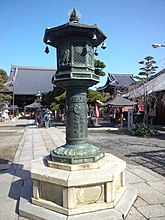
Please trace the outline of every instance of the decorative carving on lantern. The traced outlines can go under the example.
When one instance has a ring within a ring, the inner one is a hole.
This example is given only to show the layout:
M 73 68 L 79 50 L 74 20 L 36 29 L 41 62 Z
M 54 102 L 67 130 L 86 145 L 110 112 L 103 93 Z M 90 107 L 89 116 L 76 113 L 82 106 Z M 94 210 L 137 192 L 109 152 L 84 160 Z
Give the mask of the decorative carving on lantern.
M 57 86 L 63 87 L 66 91 L 66 144 L 57 148 L 50 153 L 53 161 L 65 163 L 79 163 L 94 162 L 104 157 L 104 153 L 98 148 L 89 144 L 87 141 L 87 115 L 88 111 L 87 98 L 87 88 L 99 82 L 99 76 L 95 75 L 94 60 L 94 48 L 96 48 L 107 38 L 98 27 L 97 25 L 79 24 L 80 20 L 76 10 L 74 8 L 70 15 L 69 22 L 63 25 L 45 30 L 44 42 L 52 46 L 57 48 L 57 70 L 52 80 L 53 83 Z

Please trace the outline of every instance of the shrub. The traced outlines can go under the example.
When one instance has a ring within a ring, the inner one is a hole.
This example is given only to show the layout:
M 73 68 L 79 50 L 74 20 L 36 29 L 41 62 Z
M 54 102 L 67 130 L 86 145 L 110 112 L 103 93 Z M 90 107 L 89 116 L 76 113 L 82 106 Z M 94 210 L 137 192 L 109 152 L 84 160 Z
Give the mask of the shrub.
M 133 125 L 132 134 L 144 136 L 149 136 L 156 135 L 156 130 L 151 126 L 147 124 L 143 123 L 137 123 Z

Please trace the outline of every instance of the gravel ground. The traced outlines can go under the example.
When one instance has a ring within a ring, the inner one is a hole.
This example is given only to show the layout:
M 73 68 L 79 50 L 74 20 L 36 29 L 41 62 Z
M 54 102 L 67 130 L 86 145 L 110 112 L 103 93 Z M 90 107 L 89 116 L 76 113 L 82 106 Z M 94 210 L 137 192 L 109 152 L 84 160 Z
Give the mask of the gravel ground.
M 0 164 L 4 164 L 9 163 L 12 161 L 18 146 L 21 139 L 23 135 L 25 127 L 19 126 L 18 127 L 12 126 L 7 124 L 7 121 L 5 125 L 4 123 L 3 126 L 0 126 Z
M 127 132 L 121 131 L 111 131 L 105 130 L 107 131 L 89 131 L 88 137 L 90 142 L 96 146 L 100 147 L 101 148 L 106 152 L 111 153 L 116 156 L 126 161 L 128 164 L 141 165 L 145 167 L 149 168 L 158 173 L 164 176 L 165 176 L 165 168 L 164 170 L 165 164 L 165 132 L 160 132 L 157 136 L 153 137 L 148 137 L 148 138 L 133 136 L 129 135 Z

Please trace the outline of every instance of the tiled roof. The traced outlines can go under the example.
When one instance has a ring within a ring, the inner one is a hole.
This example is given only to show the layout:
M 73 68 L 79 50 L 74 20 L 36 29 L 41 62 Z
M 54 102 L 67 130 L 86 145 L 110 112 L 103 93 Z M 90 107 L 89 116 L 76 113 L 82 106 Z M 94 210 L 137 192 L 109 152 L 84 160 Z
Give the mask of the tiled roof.
M 56 70 L 57 69 L 51 68 L 32 67 L 16 66 L 12 65 L 11 70 L 11 72 L 8 80 L 6 84 L 5 85 L 10 89 L 8 90 L 13 91 L 13 86 L 11 85 L 14 85 L 14 93 L 18 95 L 34 95 L 38 93 L 39 90 L 42 94 L 45 94 L 53 90 L 53 85 L 51 81 L 52 80 L 52 76 L 55 74 Z
M 123 107 L 136 105 L 138 103 L 129 100 L 125 98 L 121 97 L 123 96 L 117 95 L 116 97 L 112 99 L 105 103 L 99 103 L 104 107 L 108 106 L 117 107 Z
M 100 87 L 97 88 L 98 92 L 100 90 L 104 90 L 109 88 L 107 87 L 127 87 L 129 85 L 135 84 L 135 80 L 133 79 L 132 74 L 114 74 L 108 73 L 107 81 L 106 82 L 104 86 Z
M 153 92 L 156 92 L 165 90 L 165 69 L 164 69 L 158 73 L 155 77 L 143 85 L 142 85 L 139 87 L 129 92 L 122 96 L 126 97 L 130 96 L 128 97 L 132 98 L 144 96 L 144 92 L 146 92 L 146 94 L 149 94 Z

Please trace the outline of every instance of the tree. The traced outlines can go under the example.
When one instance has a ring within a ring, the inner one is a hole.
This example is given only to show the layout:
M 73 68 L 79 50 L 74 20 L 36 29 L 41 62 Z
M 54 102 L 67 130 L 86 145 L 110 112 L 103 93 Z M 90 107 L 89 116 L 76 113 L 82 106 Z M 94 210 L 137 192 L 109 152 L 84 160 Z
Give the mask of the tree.
M 63 92 L 61 95 L 54 97 L 55 102 L 59 107 L 61 110 L 64 109 L 65 104 L 66 100 L 66 92 Z M 52 106 L 52 103 L 51 104 Z
M 53 105 L 51 104 L 53 103 L 54 108 L 55 106 L 56 101 L 55 98 L 63 94 L 65 91 L 63 88 L 59 87 L 57 87 L 55 86 L 53 90 L 54 91 L 49 92 L 44 98 L 44 103 L 45 101 L 48 106 L 49 106 Z M 53 110 L 57 110 L 56 107 L 55 109 L 51 109 Z
M 107 66 L 104 64 L 105 63 L 99 60 L 94 60 L 95 72 L 95 74 L 101 76 L 105 76 L 105 72 L 102 70 Z
M 144 58 L 144 61 L 141 61 L 138 63 L 144 65 L 144 67 L 141 67 L 140 70 L 139 75 L 144 76 L 142 77 L 146 77 L 147 80 L 153 75 L 156 73 L 156 69 L 159 67 L 156 66 L 156 62 L 152 56 L 148 56 Z
M 147 95 L 146 84 L 150 79 L 156 72 L 156 70 L 158 67 L 156 66 L 156 62 L 152 56 L 148 56 L 144 58 L 144 61 L 141 61 L 138 63 L 144 65 L 144 67 L 141 67 L 140 70 L 139 75 L 142 76 L 143 76 L 142 81 L 144 93 L 143 97 L 144 105 L 144 113 L 143 122 L 147 124 L 148 124 L 148 120 L 151 110 L 156 107 L 157 102 L 157 98 L 155 94 L 152 93 L 148 94 Z
M 97 99 L 98 100 L 102 102 L 106 101 L 105 100 L 105 99 L 100 92 L 92 90 L 93 89 L 88 89 L 87 94 L 88 102 L 87 100 L 88 104 L 89 104 L 94 106 Z
M 3 107 L 4 103 L 4 101 L 7 101 L 11 99 L 12 97 L 10 95 L 6 94 L 6 91 L 8 91 L 8 88 L 3 84 L 7 82 L 8 77 L 6 71 L 5 71 L 2 69 L 0 69 L 0 109 Z
M 44 100 L 50 108 L 53 111 L 57 113 L 56 116 L 57 118 L 61 118 L 61 116 L 60 116 L 64 109 L 66 97 L 66 93 L 64 89 L 60 87 L 54 87 L 53 91 L 50 92 L 45 96 Z
M 98 92 L 99 91 L 95 91 L 91 89 L 88 89 L 87 94 L 87 101 L 89 108 L 90 116 L 93 109 L 94 111 L 96 101 L 98 100 L 102 102 L 105 102 L 106 101 L 108 97 L 107 98 L 107 94 Z M 103 111 L 103 108 L 102 109 Z

